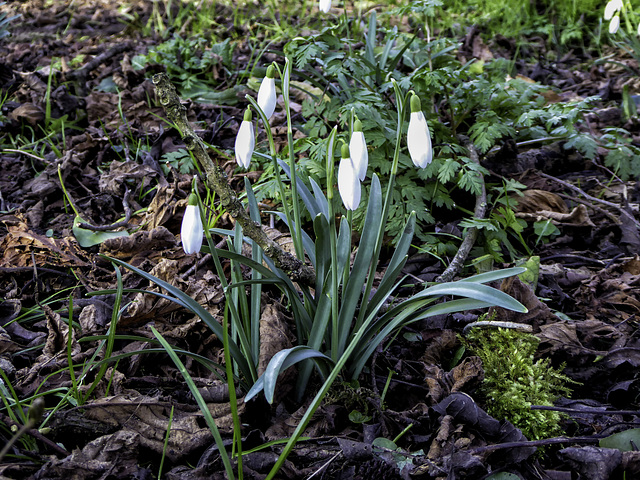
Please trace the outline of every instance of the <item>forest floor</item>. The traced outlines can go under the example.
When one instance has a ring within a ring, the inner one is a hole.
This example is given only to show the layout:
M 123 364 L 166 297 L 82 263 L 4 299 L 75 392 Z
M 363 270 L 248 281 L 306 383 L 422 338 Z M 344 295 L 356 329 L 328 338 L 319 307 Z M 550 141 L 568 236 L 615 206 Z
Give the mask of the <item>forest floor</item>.
M 177 237 L 191 184 L 191 175 L 161 168 L 160 156 L 183 147 L 179 133 L 166 126 L 150 77 L 162 67 L 132 68 L 132 59 L 155 44 L 126 26 L 116 8 L 76 8 L 72 15 L 65 5 L 43 8 L 43 0 L 21 2 L 22 17 L 12 27 L 12 35 L 0 40 L 0 89 L 8 94 L 0 115 L 0 381 L 4 407 L 0 405 L 0 446 L 11 439 L 21 424 L 10 399 L 24 400 L 26 409 L 35 395 L 45 396 L 46 429 L 29 429 L 0 464 L 0 478 L 154 479 L 163 458 L 163 478 L 224 479 L 224 470 L 210 431 L 183 378 L 165 352 L 126 354 L 151 348 L 151 324 L 174 346 L 222 363 L 222 343 L 196 316 L 159 297 L 125 294 L 125 301 L 138 300 L 120 316 L 112 357 L 120 356 L 85 400 L 95 369 L 75 391 L 68 367 L 69 358 L 81 370 L 96 353 L 110 325 L 115 294 L 88 296 L 90 292 L 117 288 L 113 265 L 99 254 L 112 256 L 173 283 L 202 303 L 218 319 L 224 314 L 224 297 L 209 255 L 185 255 Z M 640 188 L 637 182 L 614 182 L 602 166 L 556 144 L 529 147 L 507 142 L 480 160 L 495 176 L 514 179 L 527 186 L 526 200 L 518 208 L 523 218 L 552 218 L 562 234 L 535 248 L 541 262 L 535 290 L 520 280 L 505 281 L 501 288 L 523 302 L 529 314 L 498 313 L 498 319 L 530 325 L 540 341 L 536 354 L 572 379 L 570 398 L 559 398 L 554 405 L 566 414 L 561 421 L 561 434 L 549 440 L 529 441 L 502 420 L 489 418 L 480 388 L 484 374 L 481 364 L 471 354 L 455 359 L 464 325 L 477 319 L 477 313 L 436 317 L 413 325 L 386 350 L 376 352 L 358 388 L 345 384 L 333 390 L 276 478 L 303 479 L 481 478 L 502 471 L 517 475 L 492 478 L 573 479 L 640 478 L 640 452 L 602 447 L 601 439 L 640 424 L 640 340 L 637 333 L 640 310 Z M 609 100 L 621 98 L 624 70 L 601 65 L 585 68 L 587 54 L 573 51 L 552 64 L 527 57 L 516 64 L 522 76 L 548 86 L 565 99 L 600 95 L 599 107 L 587 115 L 585 125 L 595 136 L 604 127 L 625 127 L 640 145 L 638 118 L 624 121 L 621 109 Z M 284 386 L 271 407 L 261 399 L 239 404 L 244 451 L 290 436 L 306 405 L 294 402 Z M 261 173 L 236 174 L 232 148 L 244 105 L 222 106 L 188 101 L 188 117 L 213 127 L 199 131 L 216 149 L 215 159 L 238 191 L 246 174 L 255 180 Z M 186 359 L 186 365 L 225 438 L 231 441 L 232 425 L 227 388 L 199 363 Z M 81 248 L 73 231 L 75 215 L 67 199 L 71 198 L 88 226 L 108 226 L 125 217 L 131 236 L 110 238 L 93 247 Z M 283 448 L 279 443 L 244 456 L 245 478 L 265 478 Z M 25 152 L 8 140 L 26 132 L 58 139 L 59 151 Z M 462 42 L 461 54 L 510 56 L 515 45 L 505 41 L 478 47 L 473 30 Z M 412 251 L 406 272 L 420 279 L 433 279 L 444 267 L 432 258 Z M 292 329 L 286 309 L 267 288 L 264 295 L 266 323 Z M 124 288 L 152 289 L 149 282 L 127 269 L 122 272 Z M 398 451 L 370 448 L 374 438 L 397 439 Z M 348 414 L 356 408 L 370 418 L 362 424 L 351 421 Z M 634 60 L 619 53 L 619 62 L 637 70 Z M 151 148 L 141 153 L 133 150 L 141 138 Z M 217 226 L 228 229 L 232 220 L 223 214 Z M 137 13 L 148 19 L 150 5 L 139 5 Z M 69 299 L 76 328 L 69 334 Z M 117 84 L 119 94 L 104 88 L 107 81 Z

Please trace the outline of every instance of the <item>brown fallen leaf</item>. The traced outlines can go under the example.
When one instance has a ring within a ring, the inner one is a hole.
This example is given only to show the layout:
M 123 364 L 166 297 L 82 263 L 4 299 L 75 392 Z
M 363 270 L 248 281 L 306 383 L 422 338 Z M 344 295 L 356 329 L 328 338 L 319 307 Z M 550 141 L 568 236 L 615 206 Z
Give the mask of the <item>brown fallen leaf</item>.
M 91 265 L 85 258 L 85 254 L 74 239 L 70 237 L 58 239 L 37 234 L 29 229 L 25 220 L 19 213 L 12 217 L 4 220 L 8 232 L 0 244 L 0 251 L 3 255 L 0 259 L 0 267 L 23 267 L 36 265 L 42 267 L 46 266 L 61 267 L 65 268 Z

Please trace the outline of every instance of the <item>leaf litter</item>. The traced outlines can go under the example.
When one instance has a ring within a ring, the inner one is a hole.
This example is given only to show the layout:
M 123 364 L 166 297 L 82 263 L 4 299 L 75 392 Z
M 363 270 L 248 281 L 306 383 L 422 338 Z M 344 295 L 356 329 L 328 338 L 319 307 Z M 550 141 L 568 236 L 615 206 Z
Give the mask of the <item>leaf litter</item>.
M 308 478 L 326 464 L 325 478 L 480 478 L 498 470 L 518 473 L 521 478 L 567 479 L 576 471 L 584 478 L 603 479 L 640 473 L 639 453 L 600 446 L 599 440 L 638 423 L 640 347 L 637 336 L 640 301 L 640 265 L 637 216 L 638 186 L 631 182 L 606 187 L 592 160 L 557 144 L 528 149 L 506 142 L 482 161 L 494 174 L 519 181 L 528 187 L 518 205 L 518 217 L 554 224 L 561 234 L 537 249 L 541 263 L 537 283 L 507 279 L 501 288 L 527 306 L 529 314 L 496 311 L 496 320 L 530 325 L 540 342 L 537 357 L 549 358 L 574 380 L 572 399 L 561 398 L 555 406 L 569 414 L 562 427 L 567 436 L 546 443 L 527 440 L 510 422 L 489 416 L 476 393 L 485 373 L 477 356 L 456 359 L 462 327 L 478 319 L 474 313 L 435 318 L 419 323 L 384 351 L 377 352 L 355 395 L 366 403 L 371 420 L 359 425 L 349 421 L 348 394 L 328 398 L 304 434 L 311 439 L 300 443 L 281 471 L 283 478 Z M 68 5 L 58 4 L 43 10 L 41 0 L 24 1 L 18 9 L 33 27 L 20 27 L 0 45 L 2 90 L 13 95 L 3 106 L 5 135 L 47 122 L 45 98 L 48 74 L 54 77 L 50 116 L 83 126 L 70 130 L 60 157 L 6 150 L 0 152 L 0 296 L 0 341 L 1 391 L 7 399 L 9 383 L 20 400 L 50 391 L 70 392 L 69 359 L 78 367 L 91 360 L 110 326 L 114 295 L 85 296 L 89 292 L 115 288 L 115 274 L 102 254 L 122 259 L 185 290 L 221 322 L 225 299 L 209 257 L 185 257 L 176 238 L 190 185 L 190 176 L 160 164 L 160 156 L 182 149 L 182 141 L 161 121 L 163 110 L 146 102 L 154 94 L 148 78 L 156 67 L 134 70 L 131 58 L 146 51 L 155 42 L 129 33 L 110 2 L 86 1 L 72 14 Z M 224 478 L 222 464 L 210 432 L 181 375 L 163 352 L 159 352 L 149 327 L 151 323 L 175 346 L 222 365 L 222 343 L 202 322 L 166 299 L 144 293 L 128 294 L 113 353 L 121 358 L 109 367 L 90 399 L 49 412 L 46 433 L 32 432 L 38 451 L 18 446 L 0 468 L 5 478 L 152 478 L 162 454 L 166 456 L 165 478 Z M 558 87 L 566 97 L 599 94 L 604 101 L 623 87 L 622 66 L 638 68 L 626 57 L 618 67 L 600 66 L 585 72 L 573 67 L 582 60 L 575 53 L 552 65 L 519 65 L 523 77 Z M 289 436 L 306 409 L 287 398 L 295 378 L 289 372 L 279 384 L 273 409 L 259 399 L 245 405 L 239 398 L 245 450 Z M 263 295 L 261 366 L 276 352 L 293 344 L 292 321 L 268 288 Z M 226 384 L 189 356 L 185 363 L 226 439 L 233 429 Z M 210 125 L 224 124 L 219 130 L 203 131 L 222 150 L 231 148 L 237 125 L 224 123 L 230 118 L 241 118 L 241 109 L 188 102 L 189 116 Z M 73 234 L 74 215 L 68 201 L 78 208 L 89 227 L 109 227 L 123 221 L 131 234 L 82 249 Z M 488 60 L 515 47 L 504 39 L 488 45 L 473 30 L 463 40 L 460 55 Z M 262 478 L 276 461 L 279 445 L 246 454 L 245 465 L 248 478 Z M 624 125 L 620 108 L 603 108 L 587 115 L 593 130 Z M 438 264 L 416 253 L 410 262 L 417 278 L 436 277 Z M 152 290 L 153 286 L 132 273 L 122 273 L 125 288 Z M 396 438 L 402 449 L 372 447 L 378 437 Z M 236 186 L 231 156 L 217 158 Z M 608 202 L 588 201 L 565 183 L 578 184 L 584 192 Z M 120 93 L 98 90 L 105 78 L 113 81 Z M 275 116 L 273 132 L 284 137 L 283 117 Z M 133 140 L 143 138 L 152 148 L 135 152 Z M 0 412 L 0 424 L 15 425 L 6 408 Z M 131 7 L 144 17 L 151 7 L 133 2 Z M 73 329 L 68 329 L 69 296 L 73 296 Z M 7 442 L 13 430 L 1 428 L 0 439 Z M 637 135 L 639 126 L 630 121 L 624 126 Z M 61 59 L 59 69 L 50 66 L 55 57 Z M 72 58 L 86 58 L 72 67 Z M 123 203 L 126 191 L 136 192 Z

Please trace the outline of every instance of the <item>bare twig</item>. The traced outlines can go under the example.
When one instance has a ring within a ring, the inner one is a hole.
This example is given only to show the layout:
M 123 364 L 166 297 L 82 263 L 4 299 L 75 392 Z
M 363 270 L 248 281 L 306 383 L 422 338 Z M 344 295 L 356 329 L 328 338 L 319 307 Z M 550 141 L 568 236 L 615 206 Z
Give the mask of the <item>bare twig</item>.
M 181 134 L 186 146 L 196 158 L 205 173 L 205 183 L 219 196 L 221 204 L 226 210 L 242 227 L 245 234 L 256 242 L 274 262 L 276 266 L 284 271 L 292 280 L 308 285 L 313 285 L 315 281 L 315 274 L 313 270 L 299 259 L 284 250 L 274 241 L 268 237 L 259 223 L 254 222 L 246 212 L 244 207 L 229 184 L 225 172 L 211 160 L 202 141 L 195 133 L 186 116 L 186 109 L 182 104 L 173 85 L 166 74 L 161 73 L 154 76 L 153 80 L 158 98 L 165 111 L 169 121 L 177 127 Z
M 125 219 L 121 221 L 114 223 L 110 225 L 94 225 L 82 222 L 77 225 L 80 227 L 88 230 L 97 231 L 108 231 L 113 230 L 120 227 L 128 227 L 132 215 L 131 208 L 128 201 L 130 197 L 130 190 L 125 186 L 125 193 L 123 199 L 123 204 L 125 215 Z
M 562 193 L 556 193 L 561 197 L 584 205 L 600 213 L 610 219 L 614 224 L 618 225 L 622 222 L 613 214 L 600 207 L 593 205 L 593 203 L 574 196 Z
M 632 221 L 636 228 L 640 228 L 640 225 L 633 215 L 620 206 L 608 201 L 597 198 L 592 196 L 588 194 L 578 187 L 555 177 L 549 175 L 542 172 L 538 172 L 539 175 L 543 177 L 553 181 L 566 187 L 578 193 L 583 196 L 590 201 L 602 204 L 619 211 L 621 215 L 628 217 Z
M 65 74 L 65 78 L 67 81 L 72 80 L 77 80 L 77 87 L 80 95 L 87 90 L 86 86 L 88 74 L 106 62 L 106 61 L 132 47 L 129 42 L 122 42 L 117 44 L 113 48 L 101 53 L 88 62 L 83 67 Z
M 469 454 L 476 455 L 499 450 L 529 447 L 535 447 L 559 444 L 574 444 L 578 443 L 583 444 L 598 443 L 601 437 L 594 436 L 592 437 L 557 437 L 546 439 L 528 441 L 512 442 L 477 447 L 466 450 Z
M 477 227 L 470 227 L 467 231 L 467 233 L 456 254 L 446 269 L 436 280 L 438 283 L 451 281 L 460 270 L 477 238 L 478 232 Z M 485 218 L 486 210 L 486 189 L 483 175 L 478 173 L 482 185 L 480 194 L 476 196 L 476 202 L 474 212 L 474 218 L 479 219 Z M 476 149 L 469 137 L 462 135 L 458 135 L 459 140 L 468 151 L 470 160 L 479 165 L 479 157 Z

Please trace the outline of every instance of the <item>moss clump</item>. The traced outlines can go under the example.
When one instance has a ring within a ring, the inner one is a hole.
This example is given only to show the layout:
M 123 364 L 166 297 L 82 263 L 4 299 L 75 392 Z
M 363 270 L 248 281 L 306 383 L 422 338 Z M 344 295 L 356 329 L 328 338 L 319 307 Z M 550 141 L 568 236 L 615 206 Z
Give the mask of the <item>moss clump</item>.
M 563 416 L 558 412 L 545 410 L 530 410 L 532 405 L 552 406 L 554 401 L 561 395 L 568 396 L 571 391 L 567 384 L 576 383 L 549 365 L 549 359 L 541 359 L 534 362 L 534 354 L 540 341 L 533 335 L 509 329 L 482 329 L 476 328 L 471 331 L 464 342 L 469 350 L 481 358 L 485 374 L 482 390 L 486 398 L 487 410 L 494 418 L 500 419 L 505 418 L 521 430 L 528 439 L 533 440 L 552 437 L 561 433 L 559 422 Z

